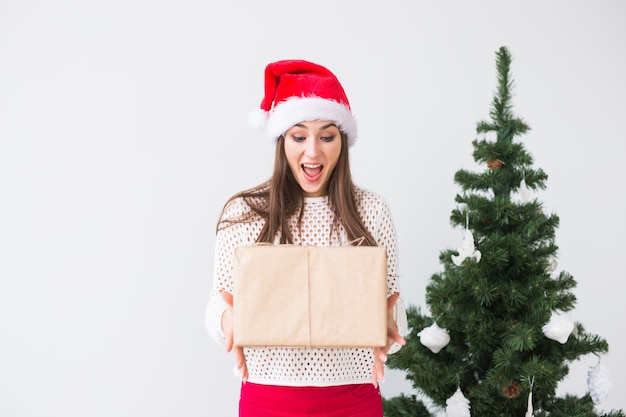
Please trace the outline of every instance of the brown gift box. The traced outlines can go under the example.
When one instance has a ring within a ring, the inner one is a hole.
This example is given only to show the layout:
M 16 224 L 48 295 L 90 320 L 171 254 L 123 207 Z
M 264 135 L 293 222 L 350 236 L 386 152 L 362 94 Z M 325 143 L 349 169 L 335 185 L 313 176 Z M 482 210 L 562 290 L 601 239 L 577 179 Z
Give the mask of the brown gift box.
M 372 347 L 385 346 L 387 339 L 387 269 L 385 248 L 364 246 L 326 247 L 262 244 L 235 248 L 234 255 L 234 343 L 238 346 L 342 347 Z

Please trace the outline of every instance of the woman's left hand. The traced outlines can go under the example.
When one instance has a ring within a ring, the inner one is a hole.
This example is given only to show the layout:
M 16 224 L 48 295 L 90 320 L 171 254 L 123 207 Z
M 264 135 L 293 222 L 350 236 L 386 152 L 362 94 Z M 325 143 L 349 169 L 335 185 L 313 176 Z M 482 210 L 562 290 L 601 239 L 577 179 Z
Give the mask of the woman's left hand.
M 387 353 L 394 343 L 398 343 L 405 346 L 405 340 L 403 336 L 399 334 L 397 326 L 393 316 L 393 308 L 399 296 L 399 293 L 395 293 L 388 298 L 387 313 L 387 343 L 385 347 L 380 347 L 374 348 L 374 359 L 372 375 L 372 382 L 375 387 L 378 387 L 379 381 L 384 381 L 384 368 L 387 357 Z

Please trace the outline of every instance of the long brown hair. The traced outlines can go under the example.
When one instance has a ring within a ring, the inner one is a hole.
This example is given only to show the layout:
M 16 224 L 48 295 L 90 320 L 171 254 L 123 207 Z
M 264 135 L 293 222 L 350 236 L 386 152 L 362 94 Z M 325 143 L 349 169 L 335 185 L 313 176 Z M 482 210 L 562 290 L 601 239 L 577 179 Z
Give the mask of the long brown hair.
M 256 243 L 273 243 L 276 236 L 280 232 L 280 244 L 293 244 L 293 238 L 289 225 L 289 219 L 298 212 L 298 226 L 300 226 L 304 208 L 304 192 L 293 175 L 287 161 L 284 149 L 284 136 L 280 135 L 277 141 L 273 173 L 270 179 L 250 189 L 237 193 L 228 200 L 223 210 L 217 225 L 217 231 L 235 223 L 255 221 L 264 218 L 265 222 Z M 364 238 L 361 245 L 368 246 L 377 246 L 375 240 L 367 229 L 358 213 L 355 191 L 355 186 L 352 181 L 349 159 L 347 136 L 341 131 L 342 146 L 338 162 L 329 179 L 328 190 L 328 196 L 331 208 L 334 214 L 333 230 L 337 231 L 338 225 L 342 225 L 347 234 L 349 241 Z M 223 219 L 224 209 L 229 203 L 238 198 L 243 198 L 252 211 L 240 218 L 228 219 Z

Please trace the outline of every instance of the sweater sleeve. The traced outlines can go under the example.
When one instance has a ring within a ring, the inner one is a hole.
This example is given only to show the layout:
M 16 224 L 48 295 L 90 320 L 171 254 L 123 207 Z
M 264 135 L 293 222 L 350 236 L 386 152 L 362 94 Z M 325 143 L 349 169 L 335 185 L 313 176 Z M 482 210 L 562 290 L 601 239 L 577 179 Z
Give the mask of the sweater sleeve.
M 228 306 L 221 296 L 220 291 L 233 292 L 233 278 L 232 274 L 234 249 L 239 246 L 250 245 L 254 243 L 254 239 L 260 226 L 256 223 L 235 223 L 217 231 L 215 245 L 213 275 L 213 283 L 205 310 L 205 326 L 210 336 L 219 344 L 225 346 L 225 336 L 221 327 L 221 317 Z M 235 218 L 239 217 L 250 208 L 240 198 L 231 202 L 224 211 L 223 218 Z
M 217 278 L 219 269 L 220 269 L 219 265 L 222 261 L 218 255 L 220 253 L 221 249 L 219 242 L 221 232 L 218 232 L 218 238 L 216 239 L 213 276 L 214 278 L 212 288 L 210 292 L 209 299 L 206 305 L 205 312 L 205 322 L 206 328 L 211 338 L 217 343 L 225 347 L 226 344 L 225 335 L 221 327 L 221 319 L 224 312 L 227 308 L 227 304 L 220 295 L 220 290 L 225 288 L 220 288 L 223 286 Z
M 389 205 L 382 197 L 379 197 L 379 202 L 376 207 L 374 232 L 373 236 L 379 245 L 387 248 L 387 266 L 388 274 L 387 278 L 388 296 L 400 292 L 397 233 Z M 393 315 L 400 334 L 405 335 L 408 330 L 408 323 L 404 303 L 401 295 L 397 301 L 393 309 Z M 388 353 L 391 354 L 397 352 L 402 346 L 398 343 L 394 343 Z

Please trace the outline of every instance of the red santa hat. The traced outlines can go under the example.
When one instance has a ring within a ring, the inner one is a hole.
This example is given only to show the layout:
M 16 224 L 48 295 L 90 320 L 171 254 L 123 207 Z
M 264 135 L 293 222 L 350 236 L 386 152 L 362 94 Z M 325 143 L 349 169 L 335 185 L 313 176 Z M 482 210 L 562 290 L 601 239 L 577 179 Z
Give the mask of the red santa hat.
M 274 141 L 288 129 L 299 122 L 314 120 L 331 120 L 336 122 L 341 131 L 346 134 L 350 146 L 355 143 L 357 136 L 357 124 L 350 107 L 348 99 L 341 85 L 335 75 L 328 69 L 320 65 L 302 60 L 283 60 L 271 63 L 265 68 L 265 95 L 258 109 L 253 110 L 250 114 L 249 121 L 252 126 L 266 131 L 270 138 Z

